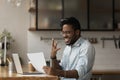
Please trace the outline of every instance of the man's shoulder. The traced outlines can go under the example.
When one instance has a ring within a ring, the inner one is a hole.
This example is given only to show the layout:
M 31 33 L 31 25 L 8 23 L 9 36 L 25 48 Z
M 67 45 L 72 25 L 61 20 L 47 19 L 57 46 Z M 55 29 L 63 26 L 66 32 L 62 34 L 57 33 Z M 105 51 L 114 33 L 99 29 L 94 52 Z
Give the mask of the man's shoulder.
M 84 46 L 89 47 L 93 45 L 89 42 L 89 40 L 82 38 L 83 41 L 82 42 L 81 46 L 83 46 L 86 47 Z

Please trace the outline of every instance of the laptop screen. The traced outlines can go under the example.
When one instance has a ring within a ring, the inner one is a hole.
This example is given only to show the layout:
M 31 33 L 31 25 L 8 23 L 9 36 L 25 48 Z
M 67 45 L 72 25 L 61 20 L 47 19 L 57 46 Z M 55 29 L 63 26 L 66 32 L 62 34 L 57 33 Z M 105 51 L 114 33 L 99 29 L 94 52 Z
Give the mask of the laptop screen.
M 28 53 L 27 55 L 30 61 L 36 70 L 41 73 L 45 73 L 43 69 L 43 66 L 46 66 L 46 61 L 45 60 L 44 53 L 42 52 L 38 52 L 40 53 Z M 13 53 L 15 54 L 12 54 L 13 59 L 17 73 L 19 73 L 23 74 L 23 70 L 20 62 L 19 55 L 17 53 Z
M 19 55 L 17 53 L 13 53 L 15 54 L 12 54 L 13 59 L 17 73 L 21 73 L 22 75 L 23 72 L 22 67 L 20 62 Z

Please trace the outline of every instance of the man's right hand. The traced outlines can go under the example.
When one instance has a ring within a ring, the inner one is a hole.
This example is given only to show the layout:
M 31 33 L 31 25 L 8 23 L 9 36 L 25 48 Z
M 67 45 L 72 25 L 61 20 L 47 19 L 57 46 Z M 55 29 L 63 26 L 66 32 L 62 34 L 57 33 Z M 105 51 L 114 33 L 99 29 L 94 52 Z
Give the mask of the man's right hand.
M 62 48 L 57 48 L 57 43 L 53 38 L 52 41 L 52 47 L 51 54 L 51 58 L 56 58 L 57 51 L 61 49 Z

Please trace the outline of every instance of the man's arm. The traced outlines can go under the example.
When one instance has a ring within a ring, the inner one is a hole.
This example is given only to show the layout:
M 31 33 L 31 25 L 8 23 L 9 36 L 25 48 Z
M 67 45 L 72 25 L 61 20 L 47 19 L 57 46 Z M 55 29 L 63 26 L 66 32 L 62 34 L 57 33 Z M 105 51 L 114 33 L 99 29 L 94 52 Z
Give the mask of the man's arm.
M 52 74 L 57 76 L 69 78 L 78 78 L 79 77 L 78 74 L 77 70 L 65 70 L 67 71 L 63 70 L 60 70 L 52 68 L 51 72 L 52 71 L 54 72 Z
M 62 69 L 62 68 L 59 64 L 59 62 L 56 57 L 57 51 L 61 49 L 59 48 L 57 48 L 57 42 L 53 39 L 52 38 L 52 43 L 51 56 L 52 63 L 52 67 L 56 69 Z
M 46 73 L 52 75 L 64 77 L 69 78 L 78 78 L 79 76 L 77 70 L 66 70 L 68 71 L 62 70 L 62 68 L 59 64 L 59 62 L 56 57 L 57 51 L 61 49 L 59 48 L 57 48 L 57 42 L 54 41 L 54 39 L 52 40 L 52 44 L 51 57 L 52 63 L 52 67 L 44 66 L 43 68 Z
M 64 71 L 66 70 L 55 69 L 52 67 L 44 66 L 44 68 L 43 68 L 46 73 L 52 75 L 63 77 L 70 78 L 79 78 L 79 76 L 77 70 L 68 70 Z
M 63 70 L 62 69 L 62 68 L 59 64 L 60 60 L 59 62 L 55 57 L 55 59 L 51 58 L 52 62 L 52 68 L 57 69 Z

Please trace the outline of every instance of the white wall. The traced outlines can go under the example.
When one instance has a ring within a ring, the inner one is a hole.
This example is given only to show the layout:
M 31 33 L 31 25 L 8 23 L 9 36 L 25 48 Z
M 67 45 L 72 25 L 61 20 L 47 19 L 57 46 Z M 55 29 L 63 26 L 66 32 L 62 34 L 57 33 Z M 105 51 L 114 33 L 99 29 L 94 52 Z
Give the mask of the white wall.
M 27 61 L 27 55 L 26 57 L 27 52 L 39 52 L 41 51 L 45 53 L 45 58 L 48 59 L 49 59 L 51 47 L 51 40 L 41 40 L 40 37 L 50 38 L 58 37 L 62 37 L 59 33 L 61 32 L 57 31 L 28 31 L 28 29 L 30 26 L 30 15 L 28 11 L 29 5 L 29 4 L 28 0 L 22 0 L 22 5 L 19 7 L 14 6 L 16 5 L 10 4 L 6 1 L 8 0 L 0 0 L 0 32 L 2 32 L 5 27 L 12 35 L 15 40 L 15 41 L 12 45 L 12 49 L 10 50 L 8 54 L 15 52 L 19 53 L 20 56 L 24 62 L 25 64 Z M 96 52 L 96 59 L 95 63 L 98 64 L 106 64 L 107 57 L 106 59 L 105 55 L 106 56 L 113 54 L 117 54 L 119 58 L 120 54 L 120 49 L 116 49 L 113 41 L 105 41 L 105 48 L 102 48 L 102 44 L 101 37 L 111 37 L 114 35 L 116 35 L 117 38 L 120 34 L 120 31 L 114 32 L 115 31 L 103 32 L 99 32 L 95 31 L 97 32 L 82 32 L 83 37 L 96 37 L 98 39 L 98 43 L 96 44 L 92 44 L 95 46 Z M 58 52 L 58 58 L 60 59 L 62 56 L 62 52 L 65 45 L 63 41 L 62 40 L 58 40 L 58 47 L 62 47 L 61 51 Z M 108 62 L 111 62 L 111 64 L 114 59 L 114 57 L 109 59 L 111 59 L 112 60 Z M 117 62 L 116 60 L 116 64 L 120 64 L 119 59 L 118 60 Z
M 51 44 L 51 40 L 43 40 L 39 39 L 42 37 L 47 38 L 62 38 L 62 36 L 61 36 L 59 31 L 38 31 L 34 32 L 32 31 L 28 31 L 28 52 L 36 52 L 43 51 L 45 54 L 46 59 L 49 59 L 50 57 Z M 109 55 L 115 53 L 113 54 L 118 54 L 120 53 L 120 49 L 116 49 L 114 43 L 114 41 L 112 40 L 107 40 L 103 43 L 106 43 L 103 45 L 105 45 L 103 49 L 102 45 L 102 41 L 101 38 L 103 37 L 108 38 L 112 38 L 114 34 L 116 37 L 117 38 L 118 38 L 120 34 L 120 32 L 119 31 L 115 32 L 116 31 L 101 32 L 100 31 L 98 32 L 94 31 L 96 32 L 92 32 L 84 31 L 83 33 L 82 31 L 82 36 L 86 38 L 97 38 L 98 42 L 97 44 L 93 44 L 95 47 L 96 51 L 96 55 L 98 55 L 95 57 L 100 57 L 98 56 L 102 54 L 105 55 L 103 54 Z M 58 52 L 58 58 L 60 59 L 62 56 L 62 52 L 65 46 L 64 41 L 62 40 L 57 40 L 58 42 L 58 47 L 59 47 L 63 48 Z M 102 61 L 102 63 L 105 61 L 97 60 L 96 64 L 97 63 L 99 62 L 100 64 Z
M 21 6 L 17 7 L 13 4 L 12 3 L 8 3 L 7 0 L 0 0 L 0 33 L 5 29 L 7 29 L 10 33 L 11 31 L 11 34 L 15 40 L 14 44 L 13 42 L 12 45 L 11 50 L 8 51 L 10 52 L 6 53 L 9 55 L 14 52 L 20 53 L 18 54 L 22 57 L 21 58 L 25 60 L 26 58 L 25 54 L 27 53 L 27 33 L 29 25 L 29 15 L 28 11 L 29 5 L 28 0 L 22 0 L 22 2 Z
M 40 52 L 41 51 L 45 53 L 45 57 L 46 59 L 50 59 L 51 44 L 51 40 L 41 40 L 41 37 L 46 38 L 62 38 L 62 36 L 61 36 L 59 31 L 37 31 L 33 32 L 35 31 L 31 32 L 33 31 L 28 31 L 28 52 Z M 59 51 L 58 58 L 59 60 L 62 56 L 62 52 L 65 45 L 63 41 L 64 40 L 57 40 L 57 41 L 59 45 L 57 46 L 61 48 L 61 50 Z

